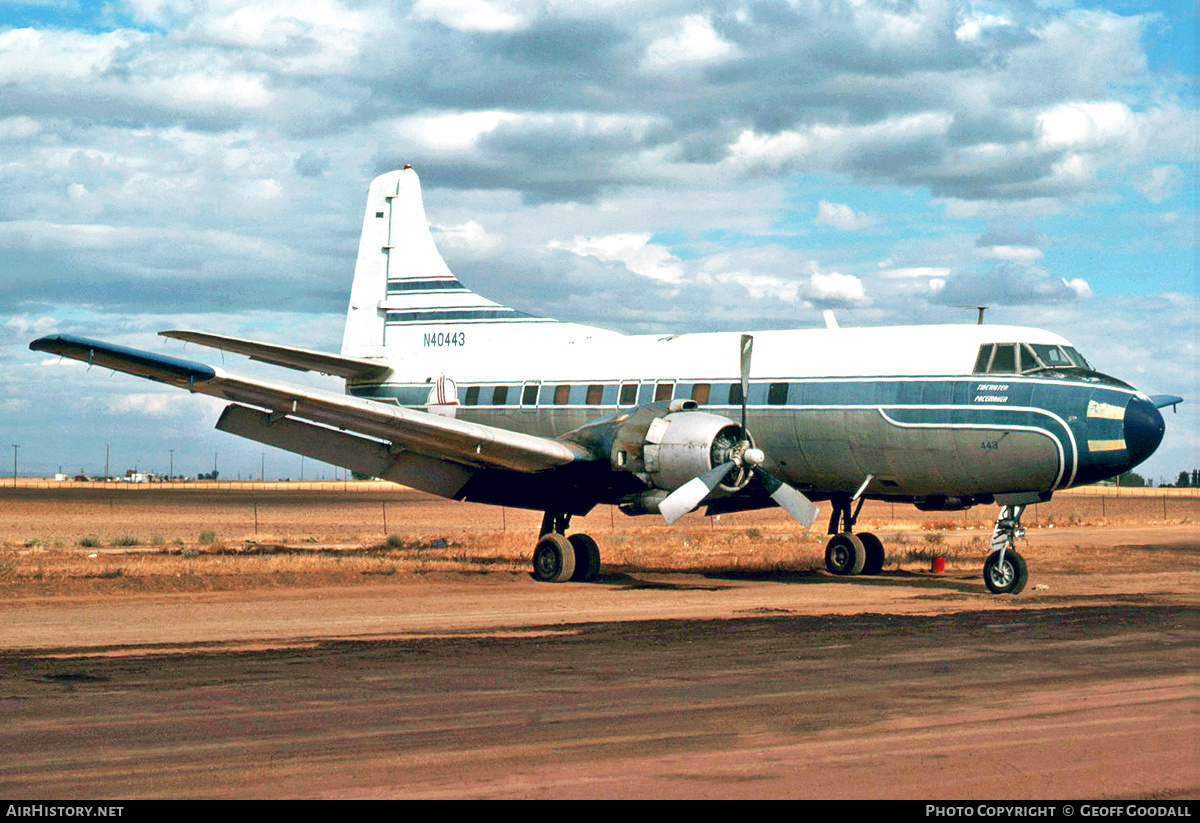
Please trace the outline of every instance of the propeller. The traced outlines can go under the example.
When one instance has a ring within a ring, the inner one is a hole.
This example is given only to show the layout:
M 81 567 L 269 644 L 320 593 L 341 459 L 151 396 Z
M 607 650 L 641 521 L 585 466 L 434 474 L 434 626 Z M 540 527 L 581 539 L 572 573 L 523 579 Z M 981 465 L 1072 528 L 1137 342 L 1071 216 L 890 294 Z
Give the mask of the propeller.
M 765 460 L 765 453 L 751 444 L 747 428 L 747 403 L 753 344 L 753 336 L 741 335 L 740 354 L 741 411 L 741 440 L 731 453 L 729 460 L 690 480 L 668 495 L 659 505 L 659 510 L 668 524 L 672 524 L 702 503 L 713 490 L 735 469 L 751 471 L 758 478 L 772 499 L 795 519 L 807 527 L 811 526 L 818 514 L 818 508 L 801 493 L 777 478 L 761 466 Z

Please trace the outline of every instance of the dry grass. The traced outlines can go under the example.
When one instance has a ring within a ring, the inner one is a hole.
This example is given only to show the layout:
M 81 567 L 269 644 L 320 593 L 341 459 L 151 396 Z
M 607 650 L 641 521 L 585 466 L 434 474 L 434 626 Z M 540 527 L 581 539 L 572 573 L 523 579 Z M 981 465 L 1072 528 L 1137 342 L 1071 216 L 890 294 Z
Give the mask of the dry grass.
M 248 588 L 266 586 L 351 585 L 444 572 L 475 574 L 527 574 L 540 514 L 455 503 L 392 487 L 346 495 L 335 491 L 207 492 L 167 490 L 118 494 L 70 489 L 16 490 L 0 502 L 6 511 L 7 533 L 0 532 L 0 583 L 9 594 L 72 582 L 143 590 Z M 570 531 L 590 532 L 602 546 L 605 573 L 640 571 L 740 574 L 768 572 L 810 572 L 824 567 L 824 523 L 806 533 L 777 511 L 750 512 L 710 519 L 691 514 L 674 528 L 650 517 L 631 519 L 602 507 L 586 518 L 575 518 Z M 921 512 L 907 506 L 868 502 L 860 518 L 860 529 L 874 531 L 884 542 L 889 569 L 927 567 L 933 557 L 944 557 L 949 566 L 977 567 L 986 551 L 995 507 L 981 507 L 963 512 Z M 1029 509 L 1024 522 L 1028 528 L 1194 522 L 1200 511 L 1200 498 L 1103 498 L 1072 495 Z

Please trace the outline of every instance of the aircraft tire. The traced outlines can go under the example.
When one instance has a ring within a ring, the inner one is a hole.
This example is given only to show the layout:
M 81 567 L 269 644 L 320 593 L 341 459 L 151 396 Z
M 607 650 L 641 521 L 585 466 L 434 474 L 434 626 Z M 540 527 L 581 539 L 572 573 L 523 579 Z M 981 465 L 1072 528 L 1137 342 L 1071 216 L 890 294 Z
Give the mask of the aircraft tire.
M 533 577 L 540 582 L 564 582 L 572 579 L 575 569 L 575 551 L 569 540 L 562 533 L 552 532 L 541 536 L 536 546 L 533 557 Z
M 826 567 L 829 572 L 836 575 L 856 575 L 862 573 L 866 561 L 867 553 L 861 540 L 855 535 L 849 532 L 844 532 L 831 538 L 826 546 L 825 561 Z
M 862 571 L 862 575 L 878 575 L 882 570 L 885 560 L 885 551 L 881 540 L 873 533 L 860 532 L 857 536 L 864 547 L 866 556 Z
M 992 594 L 1009 594 L 1016 595 L 1022 591 L 1028 580 L 1028 572 L 1026 562 L 1015 550 L 1005 550 L 1003 563 L 1000 562 L 1000 551 L 992 552 L 985 562 L 983 573 L 985 584 Z
M 596 541 L 588 535 L 583 533 L 577 533 L 570 536 L 568 540 L 574 552 L 574 571 L 570 579 L 579 582 L 591 582 L 598 579 L 600 567 L 600 553 Z

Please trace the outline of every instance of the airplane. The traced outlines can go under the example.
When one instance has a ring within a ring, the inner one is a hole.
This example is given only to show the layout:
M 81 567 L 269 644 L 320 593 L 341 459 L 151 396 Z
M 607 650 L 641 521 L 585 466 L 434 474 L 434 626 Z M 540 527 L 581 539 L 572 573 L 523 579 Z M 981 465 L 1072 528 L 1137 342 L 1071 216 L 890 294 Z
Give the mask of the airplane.
M 29 347 L 230 401 L 216 423 L 216 429 L 447 498 L 544 512 L 532 559 L 533 577 L 544 582 L 595 581 L 601 569 L 598 543 L 583 532 L 566 535 L 571 520 L 602 504 L 616 505 L 627 515 L 659 514 L 670 524 L 702 505 L 708 515 L 779 506 L 807 528 L 819 515 L 814 501 L 830 502 L 825 568 L 836 575 L 878 575 L 886 559 L 878 536 L 854 529 L 865 499 L 904 501 L 924 510 L 957 510 L 992 502 L 1000 506 L 982 576 L 994 594 L 1018 594 L 1028 582 L 1028 565 L 1014 548 L 1025 506 L 1049 500 L 1055 491 L 1117 476 L 1142 462 L 1158 448 L 1166 429 L 1160 409 L 1183 401 L 1172 394 L 1152 397 L 1093 368 L 1067 339 L 1036 328 L 980 324 L 842 328 L 827 314 L 825 328 L 732 333 L 633 335 L 524 313 L 476 294 L 450 271 L 434 244 L 416 171 L 409 166 L 379 176 L 370 184 L 340 355 L 190 330 L 163 330 L 163 336 L 245 355 L 256 361 L 344 378 L 345 394 L 232 372 L 199 362 L 65 334 L 42 336 Z

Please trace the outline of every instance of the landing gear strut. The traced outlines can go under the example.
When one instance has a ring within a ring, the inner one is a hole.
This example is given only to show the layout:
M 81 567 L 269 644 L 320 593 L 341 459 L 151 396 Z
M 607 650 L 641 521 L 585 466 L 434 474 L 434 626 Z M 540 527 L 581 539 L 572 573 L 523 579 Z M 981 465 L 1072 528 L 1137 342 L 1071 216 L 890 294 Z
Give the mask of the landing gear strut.
M 1024 535 L 1024 529 L 1020 527 L 1020 519 L 1025 507 L 1024 505 L 1002 506 L 995 525 L 991 541 L 992 552 L 985 562 L 983 572 L 985 584 L 993 594 L 1017 594 L 1022 591 L 1028 580 L 1028 571 L 1025 561 L 1013 548 L 1016 539 Z
M 865 498 L 845 495 L 831 499 L 833 508 L 828 531 L 831 537 L 826 546 L 825 559 L 826 570 L 835 575 L 876 575 L 881 571 L 885 561 L 885 554 L 882 543 L 876 535 L 866 532 L 855 534 L 852 530 Z
M 578 533 L 568 537 L 564 534 L 570 523 L 570 515 L 547 512 L 543 519 L 540 536 L 533 554 L 533 577 L 541 582 L 594 581 L 599 577 L 600 555 L 596 541 L 586 534 Z

